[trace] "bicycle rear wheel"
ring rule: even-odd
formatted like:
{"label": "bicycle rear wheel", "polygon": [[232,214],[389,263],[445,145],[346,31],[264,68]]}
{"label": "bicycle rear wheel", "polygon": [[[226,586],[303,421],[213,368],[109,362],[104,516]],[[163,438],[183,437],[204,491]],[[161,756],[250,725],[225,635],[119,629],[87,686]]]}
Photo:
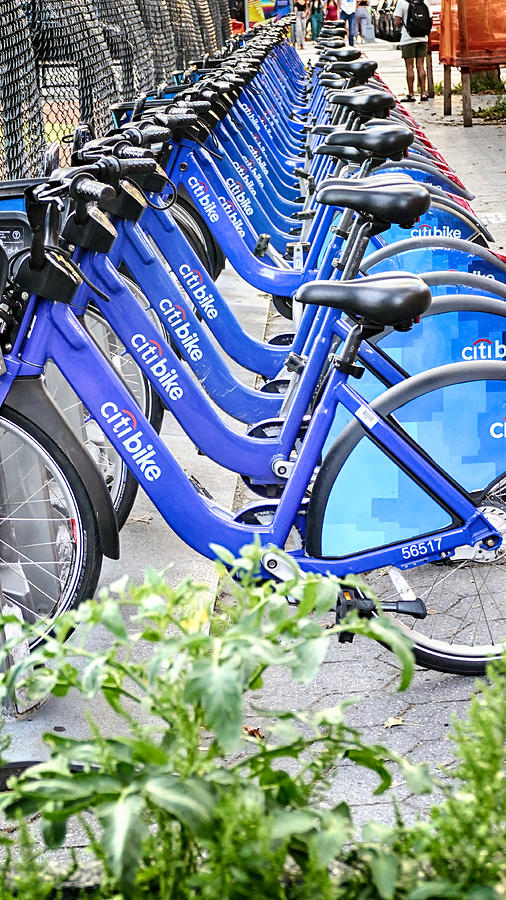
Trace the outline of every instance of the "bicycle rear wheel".
{"label": "bicycle rear wheel", "polygon": [[32,422],[14,410],[4,407],[0,412],[0,584],[4,602],[18,607],[25,621],[38,625],[41,633],[31,641],[31,649],[44,640],[61,614],[94,594],[101,568],[102,556],[95,514],[84,484],[70,461],[52,440]]}
{"label": "bicycle rear wheel", "polygon": [[506,647],[506,508],[504,493],[506,465],[505,443],[506,377],[504,362],[460,363],[437,368],[411,378],[384,393],[371,406],[395,422],[466,491],[504,539],[499,549],[487,551],[477,545],[458,547],[452,556],[424,564],[423,555],[437,550],[437,540],[429,546],[432,534],[455,526],[448,510],[371,441],[357,421],[351,423],[332,446],[317,476],[308,512],[307,549],[311,556],[334,559],[401,542],[406,555],[400,555],[397,563],[361,574],[382,602],[422,598],[428,613],[424,621],[394,614],[395,623],[410,637],[417,662],[422,666],[447,672],[473,675],[483,673],[489,660],[499,657]]}

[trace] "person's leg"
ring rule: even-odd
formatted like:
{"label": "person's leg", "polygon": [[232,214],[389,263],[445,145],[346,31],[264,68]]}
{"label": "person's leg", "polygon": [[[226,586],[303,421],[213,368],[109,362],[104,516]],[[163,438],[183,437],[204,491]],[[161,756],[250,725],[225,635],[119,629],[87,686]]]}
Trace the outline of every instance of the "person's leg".
{"label": "person's leg", "polygon": [[408,98],[414,98],[414,60],[416,44],[412,43],[408,43],[400,46],[403,60],[404,58],[406,73],[406,79],[408,90]]}
{"label": "person's leg", "polygon": [[413,58],[406,58],[405,61],[406,73],[406,77],[408,92],[408,96],[414,96],[414,62]]}
{"label": "person's leg", "polygon": [[422,99],[427,99],[427,81],[425,60],[426,56],[426,44],[419,44],[417,48],[418,51],[416,59],[416,64],[418,80],[418,85]]}
{"label": "person's leg", "polygon": [[348,17],[349,35],[349,42],[350,46],[354,46],[354,31],[355,13],[351,13]]}

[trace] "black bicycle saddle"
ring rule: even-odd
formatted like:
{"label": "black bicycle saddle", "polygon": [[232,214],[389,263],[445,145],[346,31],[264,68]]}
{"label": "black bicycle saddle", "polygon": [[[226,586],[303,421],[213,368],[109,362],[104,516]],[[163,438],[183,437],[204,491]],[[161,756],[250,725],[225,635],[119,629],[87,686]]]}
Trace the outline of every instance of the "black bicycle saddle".
{"label": "black bicycle saddle", "polygon": [[419,276],[402,273],[383,273],[347,281],[334,281],[317,280],[304,284],[295,295],[295,300],[304,303],[332,307],[358,318],[368,324],[384,326],[404,325],[415,320],[430,307],[432,297],[429,287]]}
{"label": "black bicycle saddle", "polygon": [[402,157],[406,149],[413,143],[414,135],[409,128],[400,124],[394,125],[375,125],[359,131],[335,130],[327,135],[325,144],[333,146],[352,147],[367,153],[371,156],[380,159]]}
{"label": "black bicycle saddle", "polygon": [[332,64],[332,71],[329,73],[324,73],[324,77],[332,77],[333,74],[337,77],[348,77],[352,76],[356,81],[365,82],[374,74],[378,67],[377,61],[366,59],[357,59],[352,61],[340,61]]}
{"label": "black bicycle saddle", "polygon": [[321,46],[322,51],[320,58],[320,62],[336,59],[335,54],[340,52],[342,49],[346,49],[346,43],[344,39],[337,39],[332,42],[334,46],[330,47],[326,45]]}
{"label": "black bicycle saddle", "polygon": [[322,184],[316,196],[317,201],[323,204],[352,209],[360,214],[372,216],[379,221],[410,227],[430,207],[430,194],[422,184],[409,179],[396,177],[386,181],[380,176],[371,176],[360,180],[344,179],[330,179]]}
{"label": "black bicycle saddle", "polygon": [[[349,62],[359,60],[361,56],[361,51],[353,47],[346,47],[334,51],[334,55],[336,59],[338,64],[341,62]],[[331,63],[328,67],[328,71],[334,71],[334,67],[335,63]]]}
{"label": "black bicycle saddle", "polygon": [[338,28],[333,32],[332,36],[320,36],[317,41],[316,44],[317,47],[321,46],[324,47],[334,48],[334,42],[346,38],[346,28]]}
{"label": "black bicycle saddle", "polygon": [[319,155],[325,155],[337,160],[349,163],[361,164],[368,159],[371,158],[371,154],[358,149],[350,145],[332,145],[326,141],[320,144],[314,152]]}
{"label": "black bicycle saddle", "polygon": [[388,110],[395,108],[396,102],[393,96],[382,91],[372,89],[367,91],[362,89],[356,90],[351,89],[343,91],[337,91],[329,96],[328,100],[330,104],[344,106],[352,110],[359,115],[384,117]]}

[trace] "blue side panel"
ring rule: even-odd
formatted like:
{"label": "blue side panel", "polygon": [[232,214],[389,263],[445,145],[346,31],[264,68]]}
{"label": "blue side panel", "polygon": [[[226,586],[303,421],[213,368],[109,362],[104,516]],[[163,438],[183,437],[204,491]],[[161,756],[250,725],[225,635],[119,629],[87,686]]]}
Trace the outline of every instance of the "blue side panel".
{"label": "blue side panel", "polygon": [[423,317],[420,322],[408,332],[402,333],[393,331],[380,339],[379,345],[384,352],[410,374],[415,374],[437,366],[452,362],[480,360],[506,359],[506,303],[505,306],[505,317],[474,311],[458,311]]}
{"label": "blue side panel", "polygon": [[447,513],[443,510],[373,444],[369,440],[363,439],[345,464],[331,492],[324,519],[322,542],[322,556],[342,556],[401,540],[406,540],[445,527],[451,523]]}
{"label": "blue side panel", "polygon": [[[365,437],[345,463],[331,491],[325,512],[322,539],[323,556],[339,556],[358,552],[395,541],[412,539],[450,524],[448,514]],[[405,429],[436,462],[469,491],[483,489],[506,470],[506,374],[505,382],[481,381],[449,386],[433,392],[407,404],[396,412],[396,418]]]}
{"label": "blue side panel", "polygon": [[[376,274],[380,272],[399,271],[405,271],[417,274],[439,271],[456,271],[485,276],[491,280],[490,292],[493,293],[493,283],[495,279],[502,283],[506,283],[506,272],[474,255],[461,250],[426,247],[405,251],[382,261],[368,270],[367,274]],[[366,258],[377,249],[371,241],[367,249]],[[454,288],[444,288],[444,293],[453,292]],[[409,237],[409,230],[404,235],[405,239]],[[437,289],[432,291],[437,294]]]}
{"label": "blue side panel", "polygon": [[[458,311],[426,316],[408,332],[392,332],[380,337],[378,344],[384,352],[406,372],[413,375],[441,365],[453,362],[480,360],[506,359],[506,307],[505,303],[505,317],[472,311]],[[367,369],[356,388],[370,402],[386,389],[384,384]],[[339,407],[325,446],[325,454],[351,417],[347,411]]]}

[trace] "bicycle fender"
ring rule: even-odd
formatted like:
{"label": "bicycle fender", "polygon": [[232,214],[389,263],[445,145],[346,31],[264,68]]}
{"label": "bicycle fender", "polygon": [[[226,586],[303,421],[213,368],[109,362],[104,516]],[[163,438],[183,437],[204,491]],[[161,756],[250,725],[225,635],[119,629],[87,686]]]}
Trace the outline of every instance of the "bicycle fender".
{"label": "bicycle fender", "polygon": [[54,441],[69,458],[80,476],[87,491],[96,516],[102,553],[111,559],[119,559],[120,552],[118,523],[108,489],[96,465],[88,451],[74,434],[46,390],[41,376],[14,379],[5,401],[5,405],[22,414],[33,422]]}

